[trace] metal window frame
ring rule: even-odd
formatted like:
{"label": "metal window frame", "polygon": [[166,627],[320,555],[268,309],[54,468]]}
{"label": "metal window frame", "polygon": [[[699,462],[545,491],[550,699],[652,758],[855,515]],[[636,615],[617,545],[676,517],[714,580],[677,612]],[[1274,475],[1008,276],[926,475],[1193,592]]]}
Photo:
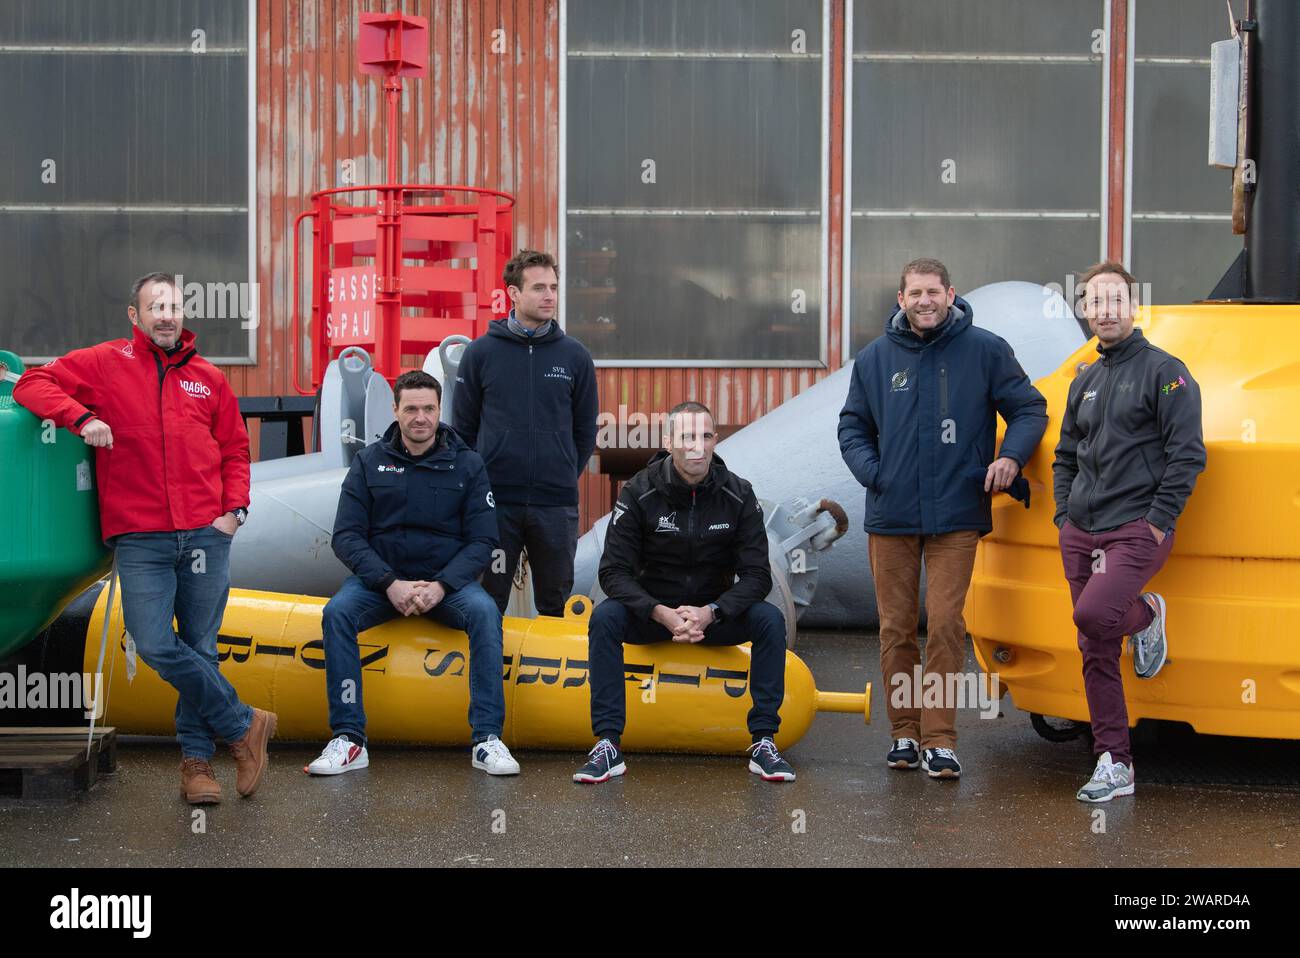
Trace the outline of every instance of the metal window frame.
{"label": "metal window frame", "polygon": [[[247,202],[245,208],[218,205],[102,204],[7,204],[0,206],[0,211],[47,212],[119,212],[238,213],[246,211],[248,236],[247,279],[253,290],[254,311],[248,332],[248,346],[245,356],[204,356],[212,364],[234,366],[256,366],[258,362],[257,332],[261,322],[261,305],[256,266],[257,236],[256,210],[257,126],[256,82],[257,78],[257,0],[247,0],[248,8],[246,51],[248,62],[247,90],[248,106]],[[159,45],[91,44],[0,45],[0,53],[34,52],[73,55],[96,54],[152,54],[167,55],[188,54],[188,47],[174,48]],[[204,55],[232,55],[238,52],[238,47],[212,47]],[[55,356],[23,356],[23,361],[30,366],[50,362]]]}
{"label": "metal window frame", "polygon": [[858,0],[845,0],[844,68],[843,175],[841,291],[841,353],[843,366],[849,364],[855,355],[852,349],[852,218],[937,218],[1099,220],[1098,246],[1100,258],[1105,260],[1109,221],[1108,198],[1108,177],[1110,105],[1110,31],[1112,0],[1103,0],[1103,29],[1106,40],[1106,54],[1101,57],[1102,88],[1101,139],[1099,206],[1098,211],[1038,210],[912,211],[902,210],[865,210],[855,214],[852,202],[853,170],[853,60],[1003,63],[1078,63],[1094,61],[1094,57],[1081,55],[977,54],[854,54],[854,13]]}
{"label": "metal window frame", "polygon": [[[833,49],[831,0],[822,0],[822,46],[820,55],[822,76],[820,183],[820,229],[818,275],[819,305],[818,357],[814,359],[785,360],[775,359],[594,359],[597,368],[829,368],[830,305],[829,299],[830,163],[831,64]],[[558,152],[559,178],[558,245],[561,263],[567,262],[568,243],[567,224],[567,182],[568,0],[559,0],[559,143]],[[739,52],[712,55],[706,51],[647,51],[636,53],[605,51],[584,51],[574,55],[582,58],[598,54],[609,58],[722,60],[726,59],[805,60],[814,59],[813,55],[768,53],[743,55]],[[746,212],[755,219],[776,215],[802,216],[808,212],[799,210],[723,211],[681,211],[663,210],[653,214],[666,216],[690,214],[720,218],[743,217]],[[561,282],[558,305],[561,329],[566,329],[566,284]],[[628,209],[613,215],[636,215],[648,211]]]}

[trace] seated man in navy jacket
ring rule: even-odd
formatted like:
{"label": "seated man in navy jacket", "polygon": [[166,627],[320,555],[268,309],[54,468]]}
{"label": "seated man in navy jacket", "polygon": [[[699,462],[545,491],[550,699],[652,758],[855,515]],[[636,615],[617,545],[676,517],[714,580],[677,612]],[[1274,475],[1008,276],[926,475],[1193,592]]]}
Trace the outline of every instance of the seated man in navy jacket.
{"label": "seated man in navy jacket", "polygon": [[353,573],[323,610],[323,639],[332,740],[305,771],[328,776],[368,766],[358,633],[402,615],[428,615],[442,624],[469,634],[469,661],[471,748],[472,765],[494,775],[517,775],[519,767],[500,738],[505,712],[502,672],[503,642],[501,612],[477,579],[490,561],[498,536],[494,500],[482,458],[465,444],[451,427],[440,423],[441,384],[426,372],[403,373],[394,384],[395,421],[382,440],[359,451],[342,486],[332,539],[333,552]]}

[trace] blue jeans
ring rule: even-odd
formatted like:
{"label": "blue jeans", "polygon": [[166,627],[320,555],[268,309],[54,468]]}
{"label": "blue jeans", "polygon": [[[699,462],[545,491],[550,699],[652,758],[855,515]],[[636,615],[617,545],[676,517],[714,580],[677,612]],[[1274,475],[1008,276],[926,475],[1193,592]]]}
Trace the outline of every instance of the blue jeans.
{"label": "blue jeans", "polygon": [[[323,639],[330,724],[333,736],[346,733],[365,739],[366,719],[362,701],[362,671],[357,634],[400,616],[385,594],[371,590],[356,576],[349,577],[325,606],[323,614]],[[466,632],[469,639],[469,668],[470,700],[468,719],[475,743],[502,732],[505,715],[502,618],[495,602],[476,581],[448,594],[425,615],[450,628]],[[351,703],[344,700],[344,688],[355,690]]]}
{"label": "blue jeans", "polygon": [[[637,619],[619,602],[607,598],[595,607],[588,624],[592,728],[596,737],[619,736],[624,732],[626,701],[626,676],[624,668],[624,644],[644,645],[673,641],[669,630],[655,621]],[[749,681],[752,705],[746,723],[755,741],[764,736],[775,736],[780,726],[779,710],[783,701],[786,653],[784,616],[778,608],[765,601],[753,603],[740,617],[707,627],[701,644],[708,646],[736,645],[751,642]]]}
{"label": "blue jeans", "polygon": [[214,736],[233,743],[246,735],[253,713],[219,670],[216,643],[230,588],[229,557],[232,538],[210,525],[196,529],[173,532],[128,533],[114,538],[125,628],[134,639],[139,657],[180,693],[175,715],[178,740],[184,757],[210,759],[214,752]]}

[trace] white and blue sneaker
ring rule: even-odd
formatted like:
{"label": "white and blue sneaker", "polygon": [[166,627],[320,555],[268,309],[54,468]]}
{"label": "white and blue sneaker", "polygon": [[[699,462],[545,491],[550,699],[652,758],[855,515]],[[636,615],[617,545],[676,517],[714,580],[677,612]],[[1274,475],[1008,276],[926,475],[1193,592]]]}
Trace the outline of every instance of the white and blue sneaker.
{"label": "white and blue sneaker", "polygon": [[919,743],[914,739],[905,737],[895,740],[891,749],[887,755],[887,764],[890,768],[901,769],[915,769],[921,765]]}
{"label": "white and blue sneaker", "polygon": [[1135,790],[1133,770],[1124,763],[1112,763],[1110,752],[1105,752],[1099,758],[1091,779],[1077,793],[1076,798],[1081,801],[1093,803],[1107,802],[1115,797],[1133,795]]}
{"label": "white and blue sneaker", "polygon": [[471,750],[472,764],[474,768],[486,771],[489,775],[515,775],[520,773],[520,767],[517,761],[513,758],[505,744],[495,735],[490,735],[487,739],[472,746]]}
{"label": "white and blue sneaker", "polygon": [[1167,637],[1165,629],[1166,613],[1166,604],[1164,599],[1159,593],[1149,592],[1141,596],[1152,608],[1154,615],[1149,627],[1133,634],[1131,643],[1135,673],[1140,680],[1154,677],[1167,661]]}
{"label": "white and blue sneaker", "polygon": [[931,778],[942,778],[947,779],[961,777],[961,767],[953,749],[945,747],[924,749],[921,765]]}
{"label": "white and blue sneaker", "polygon": [[588,761],[572,776],[575,782],[587,784],[603,783],[613,777],[622,776],[627,770],[619,747],[607,738],[601,738],[588,754]]}
{"label": "white and blue sneaker", "polygon": [[319,757],[303,768],[305,773],[312,775],[335,775],[368,767],[368,750],[363,746],[359,746],[343,736],[339,736],[330,740]]}
{"label": "white and blue sneaker", "polygon": [[789,764],[779,753],[771,737],[763,737],[748,748],[750,757],[748,768],[751,773],[758,774],[766,781],[794,781],[796,777],[795,772]]}

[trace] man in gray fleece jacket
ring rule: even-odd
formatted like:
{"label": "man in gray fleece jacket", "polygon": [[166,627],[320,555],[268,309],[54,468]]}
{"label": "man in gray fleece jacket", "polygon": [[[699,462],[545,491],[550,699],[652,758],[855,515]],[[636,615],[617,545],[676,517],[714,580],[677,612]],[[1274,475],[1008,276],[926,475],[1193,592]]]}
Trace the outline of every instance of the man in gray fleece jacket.
{"label": "man in gray fleece jacket", "polygon": [[1142,589],[1166,562],[1173,545],[1175,523],[1206,463],[1199,387],[1182,361],[1152,345],[1133,324],[1137,282],[1118,262],[1097,264],[1082,276],[1082,312],[1097,338],[1101,359],[1079,374],[1070,387],[1053,467],[1057,525],[1065,574],[1070,586],[1097,763],[1092,779],[1076,795],[1081,801],[1100,802],[1135,791],[1127,715],[1119,661],[1124,635],[1131,635],[1134,666],[1138,678],[1152,678],[1166,659],[1165,598]]}

